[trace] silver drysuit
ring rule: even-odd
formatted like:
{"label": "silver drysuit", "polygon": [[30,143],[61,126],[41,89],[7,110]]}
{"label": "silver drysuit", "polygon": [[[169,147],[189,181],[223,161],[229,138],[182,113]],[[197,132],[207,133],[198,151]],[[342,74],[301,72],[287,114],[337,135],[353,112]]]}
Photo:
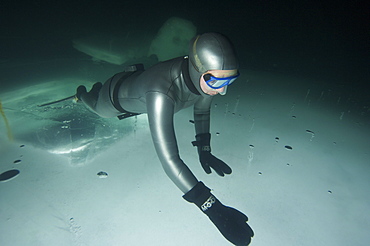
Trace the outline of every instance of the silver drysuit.
{"label": "silver drysuit", "polygon": [[196,134],[209,133],[210,127],[210,108],[213,97],[206,94],[199,90],[199,81],[191,81],[188,66],[189,62],[187,57],[180,57],[159,63],[144,71],[126,72],[118,73],[106,81],[100,91],[98,99],[94,102],[89,102],[82,97],[83,101],[98,114],[103,117],[114,117],[119,115],[123,112],[138,113],[146,113],[148,117],[151,133],[157,154],[166,173],[181,191],[185,193],[192,189],[199,182],[180,157],[174,129],[174,114],[179,111],[190,106],[194,106],[194,121]]}

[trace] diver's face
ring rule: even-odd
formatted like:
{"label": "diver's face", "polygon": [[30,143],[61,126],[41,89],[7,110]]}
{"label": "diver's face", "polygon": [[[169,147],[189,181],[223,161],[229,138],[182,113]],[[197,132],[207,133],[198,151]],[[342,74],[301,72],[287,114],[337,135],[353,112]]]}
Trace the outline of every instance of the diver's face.
{"label": "diver's face", "polygon": [[218,78],[222,78],[234,76],[237,74],[237,69],[233,69],[235,70],[210,70],[203,74],[200,79],[200,86],[203,92],[207,94],[212,96],[216,95],[220,93],[221,94],[224,92],[226,92],[227,86],[218,89],[214,89],[208,86],[203,77],[204,74],[213,74],[211,75]]}

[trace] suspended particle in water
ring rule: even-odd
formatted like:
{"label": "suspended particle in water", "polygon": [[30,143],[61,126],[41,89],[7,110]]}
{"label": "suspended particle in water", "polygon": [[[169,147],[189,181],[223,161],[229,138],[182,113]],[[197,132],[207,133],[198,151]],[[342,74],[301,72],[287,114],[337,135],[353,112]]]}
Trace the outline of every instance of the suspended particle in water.
{"label": "suspended particle in water", "polygon": [[259,175],[262,175],[262,172],[258,172]]}
{"label": "suspended particle in water", "polygon": [[291,150],[294,149],[290,146],[286,145],[285,147],[287,150]]}
{"label": "suspended particle in water", "polygon": [[249,146],[252,150],[254,147],[254,145],[249,145]]}
{"label": "suspended particle in water", "polygon": [[21,162],[22,161],[18,159],[19,160],[16,160],[12,163],[17,164]]}
{"label": "suspended particle in water", "polygon": [[230,112],[228,108],[229,104],[227,103],[225,103],[225,115],[229,112]]}
{"label": "suspended particle in water", "polygon": [[288,162],[287,165],[287,166],[291,166]]}
{"label": "suspended particle in water", "polygon": [[248,162],[251,163],[252,162],[254,158],[254,154],[252,150],[250,150],[249,153],[248,158]]}
{"label": "suspended particle in water", "polygon": [[216,136],[219,136],[221,134],[218,132],[216,132]]}
{"label": "suspended particle in water", "polygon": [[69,230],[78,237],[80,236],[81,232],[81,226],[79,226],[76,222],[72,216],[69,220]]}
{"label": "suspended particle in water", "polygon": [[25,145],[21,144],[23,145],[20,145],[21,148],[25,147]]}
{"label": "suspended particle in water", "polygon": [[310,89],[308,89],[306,96],[304,100],[305,102],[310,92]]}
{"label": "suspended particle in water", "polygon": [[237,112],[240,99],[240,95],[237,96],[237,97],[235,106],[233,111],[234,113],[233,112],[234,116],[236,112]]}
{"label": "suspended particle in water", "polygon": [[249,131],[250,133],[254,127],[255,121],[255,119],[253,119],[253,122],[251,127]]}
{"label": "suspended particle in water", "polygon": [[279,141],[279,137],[275,137],[275,141],[278,142]]}
{"label": "suspended particle in water", "polygon": [[332,143],[335,145],[338,143],[334,142]]}
{"label": "suspended particle in water", "polygon": [[337,103],[338,105],[341,99],[341,97],[339,97],[337,101]]}
{"label": "suspended particle in water", "polygon": [[341,120],[342,120],[345,112],[341,112],[340,119]]}
{"label": "suspended particle in water", "polygon": [[195,123],[194,120],[189,120],[190,123],[194,124]]}
{"label": "suspended particle in water", "polygon": [[107,178],[108,177],[108,173],[104,172],[105,171],[101,171],[96,174],[100,177],[98,178]]}
{"label": "suspended particle in water", "polygon": [[332,191],[330,190],[327,191],[329,192],[327,193],[332,194]]}
{"label": "suspended particle in water", "polygon": [[291,108],[290,113],[290,114],[294,111],[295,105],[295,104],[294,102]]}
{"label": "suspended particle in water", "polygon": [[322,98],[324,94],[324,90],[323,92],[322,90],[320,98],[318,100],[320,101]]}
{"label": "suspended particle in water", "polygon": [[297,117],[293,115],[292,118],[296,119]]}
{"label": "suspended particle in water", "polygon": [[311,134],[311,138],[310,140],[311,142],[314,137],[315,133],[314,132],[310,130],[306,130],[306,134],[307,133]]}

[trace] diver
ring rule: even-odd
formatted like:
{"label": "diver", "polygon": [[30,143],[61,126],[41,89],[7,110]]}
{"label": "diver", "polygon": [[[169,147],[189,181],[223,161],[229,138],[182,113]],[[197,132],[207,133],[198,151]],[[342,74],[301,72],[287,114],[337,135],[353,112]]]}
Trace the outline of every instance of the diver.
{"label": "diver", "polygon": [[218,33],[206,33],[197,36],[191,40],[189,48],[189,56],[176,58],[159,63],[145,70],[141,64],[130,66],[124,71],[113,76],[103,84],[99,82],[94,84],[91,90],[87,92],[85,86],[78,86],[76,95],[77,100],[81,101],[94,112],[102,117],[119,117],[123,114],[123,118],[143,113],[147,113],[152,139],[158,156],[166,173],[178,188],[184,193],[183,198],[199,207],[202,212],[206,214],[226,239],[236,245],[249,245],[254,233],[247,223],[248,219],[246,215],[236,209],[224,205],[212,194],[207,186],[196,178],[180,157],[174,129],[173,117],[175,113],[189,106],[194,106],[194,121],[196,136],[192,144],[197,147],[200,163],[207,174],[211,174],[211,168],[219,175],[231,174],[232,170],[226,163],[214,156],[211,152],[210,142],[211,138],[210,129],[210,109],[213,96],[218,94],[225,95],[229,85],[235,81],[239,75],[237,58],[233,46],[227,37]]}

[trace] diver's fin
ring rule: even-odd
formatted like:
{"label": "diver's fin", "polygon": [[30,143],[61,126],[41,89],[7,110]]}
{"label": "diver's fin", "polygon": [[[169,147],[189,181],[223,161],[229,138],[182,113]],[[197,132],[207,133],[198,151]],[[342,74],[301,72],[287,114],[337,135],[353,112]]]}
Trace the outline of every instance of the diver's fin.
{"label": "diver's fin", "polygon": [[64,101],[75,98],[76,96],[74,95],[72,96],[70,96],[62,99],[47,103],[39,105],[36,106],[40,107],[46,106],[58,103]]}
{"label": "diver's fin", "polygon": [[131,117],[136,116],[141,114],[139,113],[133,113],[127,112],[121,115],[119,115],[116,117],[120,120]]}

